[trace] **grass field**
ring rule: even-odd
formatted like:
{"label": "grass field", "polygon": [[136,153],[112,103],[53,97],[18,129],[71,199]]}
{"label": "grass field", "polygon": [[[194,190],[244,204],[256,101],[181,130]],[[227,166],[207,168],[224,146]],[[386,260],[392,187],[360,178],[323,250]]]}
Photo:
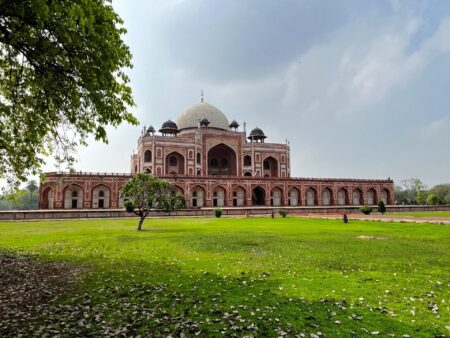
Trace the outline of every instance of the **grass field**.
{"label": "grass field", "polygon": [[84,266],[77,289],[59,300],[50,311],[35,320],[38,334],[50,330],[53,334],[91,336],[106,334],[173,336],[280,336],[325,335],[329,337],[387,335],[425,337],[450,334],[450,227],[445,225],[370,222],[356,221],[346,224],[339,221],[290,218],[236,219],[153,219],[145,221],[142,233],[135,231],[137,220],[107,220],[0,223],[0,247],[18,255],[26,253],[36,254],[39,260],[67,261]]}
{"label": "grass field", "polygon": [[446,218],[450,218],[450,211],[435,211],[431,212],[409,212],[393,213],[389,213],[385,215],[400,216],[421,217],[431,217]]}

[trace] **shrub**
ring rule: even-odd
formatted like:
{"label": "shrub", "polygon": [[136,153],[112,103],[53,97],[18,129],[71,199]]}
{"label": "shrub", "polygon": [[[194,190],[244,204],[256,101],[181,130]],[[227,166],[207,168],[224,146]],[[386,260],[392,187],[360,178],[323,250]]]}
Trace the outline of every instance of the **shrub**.
{"label": "shrub", "polygon": [[347,224],[348,222],[348,217],[345,213],[343,216],[343,223]]}
{"label": "shrub", "polygon": [[384,214],[386,211],[386,207],[383,201],[380,201],[378,204],[378,212],[381,212],[384,216]]}
{"label": "shrub", "polygon": [[430,205],[438,205],[443,204],[439,196],[433,193],[428,196],[427,203]]}
{"label": "shrub", "polygon": [[289,211],[285,209],[281,209],[278,211],[280,215],[284,218],[288,215]]}
{"label": "shrub", "polygon": [[368,215],[372,212],[372,207],[366,205],[359,208],[359,209],[363,214]]}
{"label": "shrub", "polygon": [[215,212],[215,216],[216,218],[220,218],[222,215],[222,209],[218,208],[217,208],[213,211]]}

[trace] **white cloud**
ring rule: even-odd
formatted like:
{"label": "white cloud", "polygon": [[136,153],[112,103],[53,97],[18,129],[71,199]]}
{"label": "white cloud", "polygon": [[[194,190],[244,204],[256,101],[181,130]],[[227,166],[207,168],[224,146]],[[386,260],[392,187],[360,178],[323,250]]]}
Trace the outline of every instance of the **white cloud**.
{"label": "white cloud", "polygon": [[371,27],[371,23],[361,23],[351,24],[327,43],[313,46],[305,53],[298,57],[301,63],[295,62],[286,70],[286,90],[283,102],[286,108],[300,107],[305,114],[333,114],[338,117],[362,113],[372,106],[383,101],[398,89],[410,83],[412,79],[437,57],[450,50],[450,20],[444,20],[435,32],[409,54],[409,50],[414,38],[421,26],[421,20],[417,18],[408,18],[390,23],[375,29]]}
{"label": "white cloud", "polygon": [[427,136],[450,135],[450,117],[448,116],[447,116],[440,119],[434,121],[424,128],[423,131],[424,135]]}

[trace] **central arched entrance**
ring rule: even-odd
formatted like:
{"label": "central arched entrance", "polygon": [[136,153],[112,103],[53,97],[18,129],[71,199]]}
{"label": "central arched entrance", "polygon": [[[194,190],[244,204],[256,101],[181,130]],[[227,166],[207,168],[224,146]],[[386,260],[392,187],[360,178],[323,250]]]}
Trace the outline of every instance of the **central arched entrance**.
{"label": "central arched entrance", "polygon": [[252,190],[252,205],[257,206],[261,206],[265,205],[265,191],[261,187],[257,187]]}
{"label": "central arched entrance", "polygon": [[236,154],[233,149],[226,145],[222,143],[211,148],[208,152],[208,164],[208,175],[218,175],[233,176],[237,176],[237,169],[236,167],[237,163],[236,158]]}

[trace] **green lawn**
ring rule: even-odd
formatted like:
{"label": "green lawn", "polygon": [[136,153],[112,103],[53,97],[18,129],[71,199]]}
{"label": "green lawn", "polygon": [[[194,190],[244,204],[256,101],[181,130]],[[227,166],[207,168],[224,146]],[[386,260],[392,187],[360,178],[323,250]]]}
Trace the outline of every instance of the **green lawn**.
{"label": "green lawn", "polygon": [[152,333],[156,336],[204,335],[215,336],[272,336],[306,334],[321,332],[329,337],[379,334],[383,336],[393,333],[400,337],[404,334],[414,337],[449,334],[450,316],[450,226],[442,225],[352,221],[348,224],[333,220],[289,218],[233,219],[229,218],[167,219],[146,220],[143,232],[134,231],[138,220],[107,220],[0,223],[0,247],[20,254],[31,253],[39,255],[39,259],[64,260],[87,266],[77,291],[61,300],[66,306],[37,322],[65,335],[99,335],[107,331],[132,335]]}
{"label": "green lawn", "polygon": [[392,213],[388,213],[385,215],[400,216],[421,217],[435,217],[450,218],[450,211],[435,211],[431,212],[406,212]]}

